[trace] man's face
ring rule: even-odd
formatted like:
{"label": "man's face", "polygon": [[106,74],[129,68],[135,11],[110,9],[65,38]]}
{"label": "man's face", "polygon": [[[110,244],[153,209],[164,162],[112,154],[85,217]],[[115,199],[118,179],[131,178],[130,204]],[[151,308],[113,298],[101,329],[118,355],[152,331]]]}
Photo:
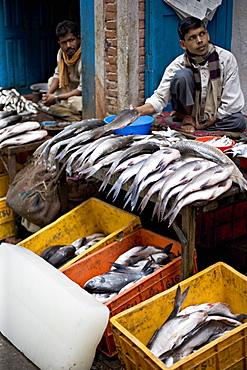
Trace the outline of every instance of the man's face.
{"label": "man's face", "polygon": [[180,40],[180,45],[184,50],[188,50],[190,53],[198,55],[204,55],[208,50],[208,45],[210,38],[208,33],[206,29],[202,26],[200,28],[188,30],[190,31],[184,36],[185,40]]}
{"label": "man's face", "polygon": [[79,48],[80,46],[80,39],[75,36],[71,33],[67,33],[64,37],[60,36],[59,39],[59,44],[63,52],[68,55],[69,58],[71,58]]}

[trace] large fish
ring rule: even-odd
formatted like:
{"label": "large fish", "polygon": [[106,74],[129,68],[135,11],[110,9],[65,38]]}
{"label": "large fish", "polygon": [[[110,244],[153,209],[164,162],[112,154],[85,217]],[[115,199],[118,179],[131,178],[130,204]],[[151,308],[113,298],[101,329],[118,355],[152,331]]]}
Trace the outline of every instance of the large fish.
{"label": "large fish", "polygon": [[148,261],[144,267],[141,272],[134,273],[134,272],[120,270],[119,272],[117,269],[111,270],[107,273],[96,276],[88,280],[84,285],[84,289],[91,293],[110,293],[119,292],[124,286],[133,281],[137,280],[143,276],[146,276],[153,272],[153,269],[149,267],[152,262]]}
{"label": "large fish", "polygon": [[[160,359],[165,362],[165,364],[169,366],[176,362],[184,358],[191,353],[192,353],[193,349],[199,347],[205,343],[213,335],[223,333],[227,329],[232,328],[236,325],[232,325],[223,321],[215,320],[210,320],[200,325],[193,330],[179,345],[168,351],[160,355]],[[169,365],[168,364],[169,361]]]}
{"label": "large fish", "polygon": [[199,200],[205,200],[210,201],[215,199],[225,192],[231,188],[232,184],[232,180],[233,179],[229,178],[228,179],[208,188],[191,193],[186,196],[179,201],[174,209],[172,214],[168,216],[170,216],[168,228],[169,228],[179,212],[181,208],[188,204],[192,203]]}
{"label": "large fish", "polygon": [[17,114],[15,115],[11,115],[4,118],[0,119],[0,129],[1,129],[7,126],[18,122],[21,121],[22,117],[22,116]]}
{"label": "large fish", "polygon": [[133,182],[128,191],[126,195],[131,194],[131,205],[133,210],[139,196],[138,185],[139,187],[140,182],[144,180],[147,176],[149,174],[155,171],[164,169],[169,163],[177,159],[181,156],[179,151],[175,149],[169,148],[163,148],[153,153],[146,161],[145,161],[135,177]]}
{"label": "large fish", "polygon": [[133,135],[129,135],[127,136],[112,136],[100,143],[94,150],[85,163],[85,165],[79,168],[77,172],[81,173],[87,168],[93,165],[97,159],[116,150],[117,150],[129,145],[133,140]]}
{"label": "large fish", "polygon": [[125,150],[120,157],[115,160],[106,174],[104,181],[103,181],[99,190],[104,190],[107,185],[109,181],[111,176],[120,163],[129,158],[141,153],[151,153],[159,149],[162,145],[161,143],[151,142],[146,142],[144,143],[138,143]]}
{"label": "large fish", "polygon": [[172,213],[176,206],[179,201],[184,197],[190,193],[194,193],[195,192],[212,186],[220,182],[225,180],[230,177],[234,168],[233,164],[227,164],[223,165],[217,165],[207,169],[196,176],[193,180],[188,183],[184,187],[179,193],[176,198],[170,210],[167,214],[164,219],[166,219]]}
{"label": "large fish", "polygon": [[26,122],[22,122],[9,126],[6,127],[1,130],[0,131],[0,142],[1,142],[6,139],[21,133],[28,131],[36,130],[36,129],[40,128],[40,123],[36,121],[24,121]]}
{"label": "large fish", "polygon": [[230,163],[234,165],[233,176],[234,174],[233,181],[239,185],[241,191],[247,190],[247,182],[241,172],[233,161],[225,154],[220,150],[209,145],[205,143],[193,140],[183,140],[185,141],[180,141],[173,144],[172,147],[178,149],[182,153],[190,154],[208,159],[217,163],[218,164],[228,164]]}
{"label": "large fish", "polygon": [[3,110],[5,111],[0,111],[0,120],[7,117],[12,115],[16,115],[17,113],[17,111],[15,110]]}
{"label": "large fish", "polygon": [[17,135],[8,139],[5,140],[0,143],[0,148],[7,146],[16,145],[20,145],[39,140],[43,139],[48,134],[46,130],[37,130],[35,131],[28,131],[23,134]]}
{"label": "large fish", "polygon": [[147,259],[150,255],[157,253],[163,252],[166,253],[170,252],[170,251],[172,247],[172,242],[165,247],[145,246],[147,245],[136,246],[131,248],[119,256],[115,261],[115,263],[116,263],[127,266],[132,265],[139,261],[143,259]]}
{"label": "large fish", "polygon": [[85,175],[86,180],[87,179],[102,168],[102,167],[111,165],[116,158],[123,153],[123,150],[119,150],[117,151],[116,151],[107,155],[100,160],[95,164],[84,171]]}
{"label": "large fish", "polygon": [[74,246],[70,245],[68,246],[64,246],[58,249],[47,261],[55,267],[59,267],[63,264],[70,259],[75,256],[75,253],[76,249]]}
{"label": "large fish", "polygon": [[211,162],[207,160],[199,161],[196,160],[191,162],[186,163],[181,166],[172,174],[169,177],[164,183],[160,191],[154,208],[153,217],[156,212],[158,220],[162,219],[165,210],[162,208],[162,204],[163,200],[166,196],[170,190],[172,188],[183,183],[187,183],[188,182],[199,173],[203,171],[208,168]]}

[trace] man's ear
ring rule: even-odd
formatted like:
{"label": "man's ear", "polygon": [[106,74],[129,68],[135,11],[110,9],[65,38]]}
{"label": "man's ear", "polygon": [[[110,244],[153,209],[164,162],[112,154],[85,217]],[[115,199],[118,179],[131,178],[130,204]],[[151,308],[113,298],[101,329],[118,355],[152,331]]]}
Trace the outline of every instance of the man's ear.
{"label": "man's ear", "polygon": [[180,40],[179,43],[181,47],[185,50],[187,49],[185,45],[185,40]]}

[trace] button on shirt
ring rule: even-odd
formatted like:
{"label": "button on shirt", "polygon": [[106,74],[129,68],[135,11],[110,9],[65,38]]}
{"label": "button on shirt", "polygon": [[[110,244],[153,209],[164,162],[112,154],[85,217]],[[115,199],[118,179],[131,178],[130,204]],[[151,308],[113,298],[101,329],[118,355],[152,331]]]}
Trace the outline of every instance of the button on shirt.
{"label": "button on shirt", "polygon": [[[227,50],[216,46],[216,50],[218,53],[221,72],[222,89],[221,102],[216,114],[216,118],[221,119],[234,113],[239,112],[243,109],[245,103],[243,94],[241,89],[238,71],[238,66],[235,58],[233,54]],[[171,97],[170,94],[170,81],[178,70],[185,67],[183,54],[175,59],[166,69],[159,85],[152,96],[146,99],[145,103],[150,103],[154,108],[156,113],[161,113],[162,111],[167,105]],[[202,89],[201,94],[201,106],[200,115],[203,121],[203,114],[205,106],[209,76],[208,62],[204,66],[196,66],[200,72]]]}

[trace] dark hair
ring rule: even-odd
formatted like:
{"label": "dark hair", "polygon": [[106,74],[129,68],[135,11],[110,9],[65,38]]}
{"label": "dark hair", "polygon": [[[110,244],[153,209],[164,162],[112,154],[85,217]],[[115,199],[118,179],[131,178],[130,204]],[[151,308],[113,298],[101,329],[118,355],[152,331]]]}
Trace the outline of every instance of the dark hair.
{"label": "dark hair", "polygon": [[80,37],[79,31],[76,26],[74,22],[66,20],[64,20],[57,25],[56,30],[56,35],[59,40],[59,37],[64,37],[66,34],[71,33],[78,38],[79,37]]}
{"label": "dark hair", "polygon": [[184,36],[188,33],[190,29],[196,29],[201,27],[202,26],[206,27],[203,21],[197,18],[193,17],[186,17],[186,18],[181,20],[178,26],[178,33],[181,40],[184,40]]}

